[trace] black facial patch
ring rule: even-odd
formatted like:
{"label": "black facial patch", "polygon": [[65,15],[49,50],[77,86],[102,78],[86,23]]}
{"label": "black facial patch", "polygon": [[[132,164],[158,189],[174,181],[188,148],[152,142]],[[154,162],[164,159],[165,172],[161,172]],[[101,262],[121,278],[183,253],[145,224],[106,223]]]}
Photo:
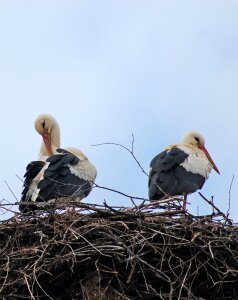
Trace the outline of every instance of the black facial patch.
{"label": "black facial patch", "polygon": [[201,142],[200,141],[198,137],[194,137],[197,142]]}

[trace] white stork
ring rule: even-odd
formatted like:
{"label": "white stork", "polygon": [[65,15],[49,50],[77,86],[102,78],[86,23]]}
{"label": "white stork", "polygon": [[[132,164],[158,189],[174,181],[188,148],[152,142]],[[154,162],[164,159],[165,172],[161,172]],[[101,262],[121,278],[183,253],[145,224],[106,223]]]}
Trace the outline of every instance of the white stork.
{"label": "white stork", "polygon": [[182,195],[184,196],[184,210],[186,207],[186,198],[188,194],[195,192],[202,187],[211,172],[212,168],[220,175],[219,171],[205,147],[205,141],[202,135],[197,132],[192,131],[185,134],[180,144],[171,145],[162,152],[153,158],[150,164],[149,180],[148,184],[149,190],[149,199],[154,200],[165,198],[169,196]]}
{"label": "white stork", "polygon": [[[35,124],[35,128],[38,133],[42,135],[43,139],[38,161],[34,161],[27,165],[25,176],[24,187],[21,200],[22,204],[19,205],[19,210],[22,212],[32,211],[37,209],[37,202],[46,202],[52,200],[56,200],[60,198],[69,198],[78,201],[85,197],[90,193],[97,174],[96,169],[90,162],[86,156],[78,149],[69,147],[65,149],[60,149],[60,131],[58,123],[52,116],[43,114],[37,117]],[[27,205],[23,202],[32,202],[32,204]]]}

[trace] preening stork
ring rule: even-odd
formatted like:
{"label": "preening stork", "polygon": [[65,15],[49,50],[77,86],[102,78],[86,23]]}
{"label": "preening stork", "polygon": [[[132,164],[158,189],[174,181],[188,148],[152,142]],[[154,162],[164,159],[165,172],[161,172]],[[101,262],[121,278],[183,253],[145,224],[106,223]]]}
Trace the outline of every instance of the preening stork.
{"label": "preening stork", "polygon": [[[21,200],[22,204],[19,205],[19,210],[24,213],[38,209],[37,203],[42,202],[54,201],[67,198],[73,200],[78,201],[85,197],[90,193],[97,174],[96,168],[91,163],[86,156],[78,149],[69,147],[65,149],[60,149],[60,129],[58,123],[52,116],[43,114],[43,115],[38,116],[35,122],[35,130],[41,135],[43,139],[39,155],[39,160],[31,162],[26,169],[24,187]],[[25,201],[33,204],[26,205]]]}
{"label": "preening stork", "polygon": [[154,157],[150,164],[149,180],[148,184],[149,190],[149,199],[156,200],[170,196],[184,195],[184,208],[186,208],[186,198],[188,194],[193,193],[202,188],[212,169],[213,169],[220,175],[219,171],[205,147],[205,141],[203,137],[199,132],[192,131],[185,134],[180,144],[171,145],[165,149],[165,150]]}

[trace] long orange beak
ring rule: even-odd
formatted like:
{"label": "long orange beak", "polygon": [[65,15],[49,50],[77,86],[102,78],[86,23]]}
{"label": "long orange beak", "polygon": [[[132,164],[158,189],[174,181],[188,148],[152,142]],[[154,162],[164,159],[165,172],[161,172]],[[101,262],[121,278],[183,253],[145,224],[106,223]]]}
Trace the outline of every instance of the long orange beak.
{"label": "long orange beak", "polygon": [[49,133],[45,131],[44,131],[42,135],[46,148],[47,151],[49,156],[52,156],[53,154],[51,146],[51,137]]}
{"label": "long orange beak", "polygon": [[207,158],[213,167],[214,171],[215,170],[219,175],[220,173],[217,167],[211,157],[209,153],[205,147],[206,146],[199,146],[200,149],[204,152],[207,157]]}

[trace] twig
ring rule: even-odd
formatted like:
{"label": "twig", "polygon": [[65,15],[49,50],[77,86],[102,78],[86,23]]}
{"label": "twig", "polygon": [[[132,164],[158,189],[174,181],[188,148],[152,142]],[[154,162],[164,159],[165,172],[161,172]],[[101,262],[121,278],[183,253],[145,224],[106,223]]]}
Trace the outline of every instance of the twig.
{"label": "twig", "polygon": [[134,153],[134,134],[132,134],[132,142],[131,149],[130,149],[127,147],[119,143],[111,142],[107,142],[96,144],[90,145],[96,147],[96,146],[111,145],[118,146],[124,149],[131,154],[131,155],[136,162],[139,167],[144,174],[148,177],[148,174],[147,173],[141,165],[139,161],[136,157]]}
{"label": "twig", "polygon": [[234,174],[233,174],[231,182],[229,188],[229,200],[228,205],[227,216],[228,218],[230,210],[231,204],[231,190],[234,179]]}
{"label": "twig", "polygon": [[218,211],[221,216],[223,216],[223,217],[228,223],[229,224],[231,225],[232,223],[231,219],[230,219],[216,206],[213,202],[213,201],[208,200],[208,199],[199,192],[198,192],[201,197],[215,209]]}
{"label": "twig", "polygon": [[129,195],[124,193],[111,188],[106,187],[98,185],[99,184],[94,183],[94,186],[98,188],[107,190],[121,195],[131,199],[146,201],[150,201],[150,200],[146,198],[140,197]]}
{"label": "twig", "polygon": [[9,272],[9,264],[10,260],[8,255],[7,257],[6,270],[6,275],[4,279],[4,281],[1,287],[0,292],[1,293],[7,281]]}
{"label": "twig", "polygon": [[28,282],[27,276],[24,272],[23,274],[24,278],[29,292],[31,297],[31,299],[35,300],[35,297],[33,295]]}
{"label": "twig", "polygon": [[17,202],[17,197],[16,196],[6,181],[4,180],[5,183],[10,191],[14,197]]}

